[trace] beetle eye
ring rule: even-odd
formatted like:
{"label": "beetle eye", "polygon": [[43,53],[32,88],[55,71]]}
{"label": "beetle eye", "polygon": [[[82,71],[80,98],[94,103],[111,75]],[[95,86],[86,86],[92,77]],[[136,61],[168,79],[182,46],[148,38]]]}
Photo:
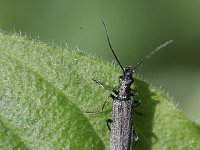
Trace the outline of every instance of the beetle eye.
{"label": "beetle eye", "polygon": [[121,75],[119,78],[120,83],[123,79],[123,77]]}

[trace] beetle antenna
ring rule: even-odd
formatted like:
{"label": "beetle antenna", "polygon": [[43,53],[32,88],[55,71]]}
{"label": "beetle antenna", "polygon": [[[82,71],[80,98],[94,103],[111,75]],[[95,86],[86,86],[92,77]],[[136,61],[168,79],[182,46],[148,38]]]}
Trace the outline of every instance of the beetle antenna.
{"label": "beetle antenna", "polygon": [[118,58],[115,53],[113,48],[112,47],[108,33],[106,25],[102,19],[102,22],[104,26],[107,39],[109,46],[115,58],[123,72],[124,74],[125,72]]}
{"label": "beetle antenna", "polygon": [[166,46],[173,42],[173,40],[170,40],[166,42],[157,47],[152,51],[151,52],[151,53],[142,58],[142,60],[138,62],[134,68],[131,70],[134,70],[139,66],[145,61],[148,59],[160,50]]}

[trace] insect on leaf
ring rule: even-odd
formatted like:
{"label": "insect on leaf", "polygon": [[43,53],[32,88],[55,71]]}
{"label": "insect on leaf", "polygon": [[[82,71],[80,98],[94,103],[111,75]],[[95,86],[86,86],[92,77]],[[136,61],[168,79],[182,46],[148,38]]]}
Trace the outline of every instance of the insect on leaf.
{"label": "insect on leaf", "polygon": [[[38,40],[34,40],[17,34],[12,34],[0,33],[0,129],[0,149],[46,149],[99,150],[109,150],[109,143],[110,133],[106,126],[105,120],[111,116],[111,102],[105,108],[105,112],[97,115],[86,115],[84,112],[88,110],[97,110],[110,91],[106,91],[101,87],[96,85],[92,80],[93,78],[98,80],[113,88],[117,88],[118,84],[117,80],[120,73],[120,69],[93,57],[90,57],[83,53],[58,47],[49,43],[45,43]],[[169,149],[183,150],[192,149],[198,149],[200,146],[200,127],[185,117],[181,111],[177,108],[165,94],[140,79],[136,79],[134,89],[140,92],[139,98],[142,102],[141,106],[136,111],[142,112],[145,116],[135,115],[135,128],[139,135],[140,140],[134,149],[152,150]]]}

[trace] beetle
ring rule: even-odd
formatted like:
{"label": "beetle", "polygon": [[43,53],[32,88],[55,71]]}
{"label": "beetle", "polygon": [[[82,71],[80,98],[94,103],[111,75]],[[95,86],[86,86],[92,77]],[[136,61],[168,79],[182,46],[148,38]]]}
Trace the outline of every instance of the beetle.
{"label": "beetle", "polygon": [[[86,112],[89,113],[98,113],[103,112],[104,107],[110,96],[112,99],[112,119],[108,119],[106,120],[108,128],[111,131],[110,136],[110,149],[113,150],[130,150],[132,146],[132,141],[135,141],[135,145],[139,139],[137,133],[134,128],[134,121],[135,107],[137,107],[141,102],[138,100],[134,100],[133,97],[139,95],[138,92],[131,89],[131,85],[135,82],[134,81],[133,77],[135,69],[139,66],[145,61],[164,47],[173,42],[173,40],[170,40],[164,43],[157,47],[147,55],[141,59],[142,60],[138,62],[134,68],[128,67],[123,68],[118,58],[115,53],[114,49],[112,47],[108,33],[106,25],[103,20],[102,22],[103,24],[105,29],[106,35],[107,40],[110,48],[115,59],[119,65],[123,73],[119,78],[119,86],[117,90],[112,90],[113,93],[108,97],[107,97],[102,106],[101,109],[96,112]],[[93,81],[107,89],[102,83],[97,80],[93,79]],[[109,124],[111,124],[111,128],[110,126]]]}

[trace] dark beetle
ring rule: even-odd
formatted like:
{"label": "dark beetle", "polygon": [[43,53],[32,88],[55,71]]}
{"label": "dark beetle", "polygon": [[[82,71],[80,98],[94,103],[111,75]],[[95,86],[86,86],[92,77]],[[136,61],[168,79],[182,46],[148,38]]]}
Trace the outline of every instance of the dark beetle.
{"label": "dark beetle", "polygon": [[[137,64],[134,68],[129,67],[123,68],[112,47],[110,41],[105,23],[102,21],[105,28],[108,43],[113,54],[120,67],[123,72],[123,75],[119,77],[119,85],[118,90],[113,90],[113,94],[110,94],[110,96],[113,100],[112,105],[112,119],[108,119],[106,122],[108,127],[111,132],[110,145],[110,149],[113,150],[129,150],[131,149],[132,141],[134,140],[136,144],[138,140],[138,136],[136,132],[133,127],[134,125],[134,112],[135,114],[134,108],[140,104],[140,100],[135,100],[131,97],[138,95],[138,92],[135,91],[131,89],[131,86],[134,81],[133,76],[134,70],[139,66],[146,60],[161,49],[172,42],[174,40],[170,40],[161,45],[154,50],[149,54],[147,55],[139,62]],[[104,101],[104,102],[101,108],[98,112],[102,112],[107,101],[109,97]],[[93,81],[105,87],[106,88],[105,86],[98,81],[93,79]],[[109,123],[111,123],[111,127],[110,129]],[[96,113],[94,112],[86,112],[89,113]]]}
{"label": "dark beetle", "polygon": [[131,144],[133,140],[137,142],[138,138],[137,134],[134,129],[133,126],[133,119],[134,109],[140,102],[136,100],[135,101],[130,97],[137,95],[138,93],[132,91],[131,86],[134,81],[132,77],[133,71],[131,68],[127,67],[128,68],[125,68],[123,76],[119,76],[119,85],[120,83],[116,96],[112,95],[110,96],[113,98],[112,107],[112,120],[109,119],[108,122],[111,122],[111,140],[110,144],[111,150],[130,150],[131,146]]}

